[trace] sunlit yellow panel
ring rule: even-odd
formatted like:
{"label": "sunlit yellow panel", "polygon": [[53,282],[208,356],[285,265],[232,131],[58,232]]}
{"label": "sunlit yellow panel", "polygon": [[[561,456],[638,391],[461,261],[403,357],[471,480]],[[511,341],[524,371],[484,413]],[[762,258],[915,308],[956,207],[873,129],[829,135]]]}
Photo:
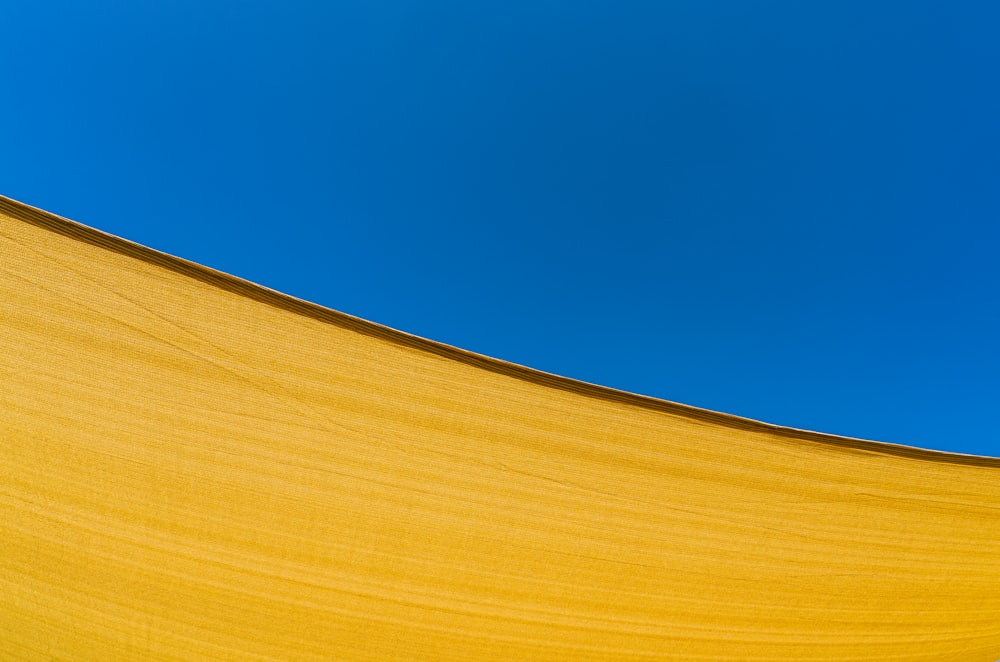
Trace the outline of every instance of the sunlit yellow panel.
{"label": "sunlit yellow panel", "polygon": [[122,240],[8,200],[0,203],[0,660],[735,660],[991,662],[1000,658],[1000,460],[933,452],[786,429],[567,380],[440,345],[328,310]]}

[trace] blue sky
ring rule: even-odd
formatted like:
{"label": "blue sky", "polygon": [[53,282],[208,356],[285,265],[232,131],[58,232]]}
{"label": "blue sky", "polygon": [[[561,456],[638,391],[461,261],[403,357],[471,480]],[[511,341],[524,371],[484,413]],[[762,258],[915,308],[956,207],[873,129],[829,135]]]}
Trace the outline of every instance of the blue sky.
{"label": "blue sky", "polygon": [[785,425],[925,447],[1000,456],[996,420],[1000,390],[1000,120],[1000,4],[987,2],[583,1],[96,2],[1,3],[0,193],[151,246],[364,318],[482,353],[579,379]]}

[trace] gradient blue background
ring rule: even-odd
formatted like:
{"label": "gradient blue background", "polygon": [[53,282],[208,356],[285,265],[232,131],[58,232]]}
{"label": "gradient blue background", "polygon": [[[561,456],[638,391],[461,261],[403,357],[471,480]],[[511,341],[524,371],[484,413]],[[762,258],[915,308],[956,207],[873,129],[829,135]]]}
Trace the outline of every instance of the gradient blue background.
{"label": "gradient blue background", "polygon": [[566,376],[781,424],[911,445],[999,456],[1000,291],[1000,3],[952,1],[566,1],[96,2],[0,3],[0,192],[113,233],[337,309],[433,339]]}

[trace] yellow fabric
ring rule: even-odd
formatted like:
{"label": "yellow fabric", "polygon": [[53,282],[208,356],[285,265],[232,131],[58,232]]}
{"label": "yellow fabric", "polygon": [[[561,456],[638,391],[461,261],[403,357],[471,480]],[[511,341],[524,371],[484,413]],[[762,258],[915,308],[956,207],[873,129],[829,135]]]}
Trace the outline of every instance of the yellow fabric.
{"label": "yellow fabric", "polygon": [[991,662],[1000,657],[1000,462],[789,430],[574,382],[434,344],[275,293],[3,199],[0,208],[0,660],[867,660]]}

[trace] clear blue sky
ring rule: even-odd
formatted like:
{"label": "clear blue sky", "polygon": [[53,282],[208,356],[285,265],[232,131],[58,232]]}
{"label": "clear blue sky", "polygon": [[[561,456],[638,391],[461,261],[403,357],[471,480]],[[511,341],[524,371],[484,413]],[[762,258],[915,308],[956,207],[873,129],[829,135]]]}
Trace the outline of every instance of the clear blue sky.
{"label": "clear blue sky", "polygon": [[785,425],[933,448],[1000,456],[1000,310],[1000,3],[982,1],[524,1],[86,2],[1,3],[0,192],[119,235],[357,316],[472,350],[570,377]]}

